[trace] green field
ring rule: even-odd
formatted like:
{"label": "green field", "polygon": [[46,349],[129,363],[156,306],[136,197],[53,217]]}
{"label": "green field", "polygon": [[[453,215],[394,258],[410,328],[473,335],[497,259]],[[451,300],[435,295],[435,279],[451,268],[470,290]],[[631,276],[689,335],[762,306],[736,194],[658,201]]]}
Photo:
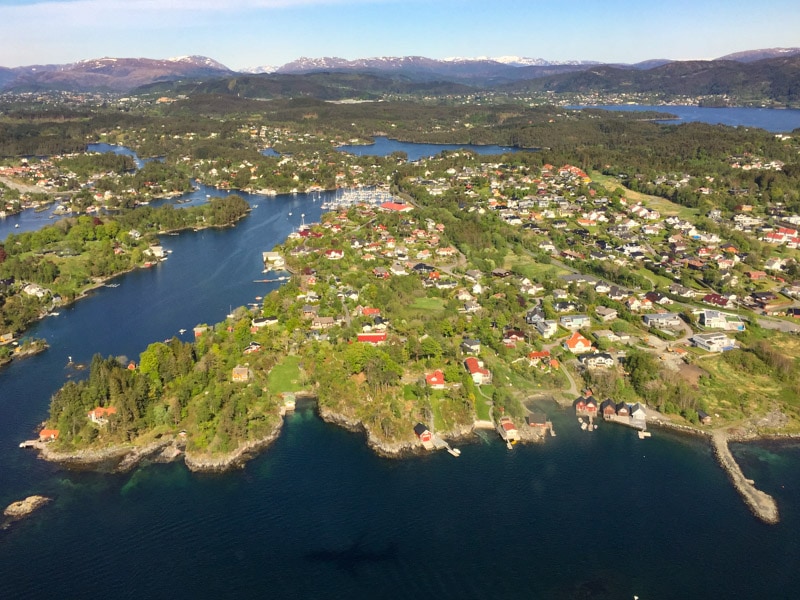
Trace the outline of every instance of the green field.
{"label": "green field", "polygon": [[[663,198],[629,190],[625,187],[625,196],[629,201],[640,202],[648,208],[653,210],[657,210],[663,216],[671,216],[676,215],[683,219],[689,219],[693,217],[697,217],[698,213],[696,209],[687,208]],[[616,177],[604,175],[598,172],[591,172],[589,175],[594,182],[602,185],[610,191],[620,188],[624,188]]]}
{"label": "green field", "polygon": [[411,309],[430,311],[440,311],[444,310],[444,300],[440,298],[430,297],[418,297],[414,301],[410,306]]}
{"label": "green field", "polygon": [[283,392],[296,392],[303,389],[300,365],[301,359],[297,356],[290,355],[286,357],[271,370],[268,376],[268,388],[271,393],[276,394]]}

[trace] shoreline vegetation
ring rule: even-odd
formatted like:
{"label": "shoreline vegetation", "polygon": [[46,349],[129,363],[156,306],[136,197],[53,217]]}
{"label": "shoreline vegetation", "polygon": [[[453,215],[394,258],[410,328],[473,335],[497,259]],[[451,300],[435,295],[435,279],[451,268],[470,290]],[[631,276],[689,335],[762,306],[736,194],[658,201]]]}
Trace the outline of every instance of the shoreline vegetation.
{"label": "shoreline vegetation", "polygon": [[[128,472],[145,462],[164,463],[182,459],[189,471],[201,473],[218,473],[244,468],[245,464],[269,448],[280,437],[284,424],[283,417],[264,438],[243,442],[234,450],[223,454],[187,453],[185,441],[178,436],[167,436],[140,446],[133,444],[118,445],[92,450],[81,450],[73,452],[61,452],[54,450],[48,442],[35,441],[29,442],[42,459],[74,469],[106,470],[116,473]],[[729,442],[787,441],[795,440],[798,436],[754,435],[742,436],[719,430],[708,431],[662,419],[650,420],[651,425],[679,433],[706,438],[713,451],[714,457],[754,516],[768,524],[777,524],[780,520],[777,504],[773,497],[757,488],[754,481],[745,477],[729,448]],[[409,441],[388,443],[376,437],[364,423],[318,404],[315,397],[305,396],[315,403],[316,414],[324,422],[364,436],[365,444],[379,456],[389,459],[401,459],[422,455],[428,452],[418,443]],[[484,429],[477,420],[471,426],[440,433],[442,438],[450,442],[473,443],[477,441],[477,430]],[[523,437],[519,443],[543,443],[544,437]],[[567,407],[564,403],[557,403],[562,409]]]}

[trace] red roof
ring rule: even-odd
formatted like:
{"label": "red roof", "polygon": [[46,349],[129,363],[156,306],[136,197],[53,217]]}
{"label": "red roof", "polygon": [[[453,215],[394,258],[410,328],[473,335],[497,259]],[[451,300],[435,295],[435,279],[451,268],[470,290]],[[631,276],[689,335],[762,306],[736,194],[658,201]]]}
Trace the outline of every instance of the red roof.
{"label": "red roof", "polygon": [[443,372],[440,370],[436,370],[426,376],[426,381],[430,386],[437,385],[444,385],[445,381]]}
{"label": "red roof", "polygon": [[360,342],[372,343],[375,344],[386,341],[387,336],[387,332],[371,332],[367,333],[361,333],[357,335],[357,341]]}
{"label": "red roof", "polygon": [[114,407],[97,407],[88,413],[89,418],[95,419],[104,418],[110,415],[116,414],[118,410]]}
{"label": "red roof", "polygon": [[59,436],[59,430],[55,429],[42,429],[39,433],[39,439],[57,439]]}
{"label": "red roof", "polygon": [[409,211],[414,209],[411,205],[392,202],[386,202],[381,204],[381,208],[385,210],[400,212],[404,212]]}

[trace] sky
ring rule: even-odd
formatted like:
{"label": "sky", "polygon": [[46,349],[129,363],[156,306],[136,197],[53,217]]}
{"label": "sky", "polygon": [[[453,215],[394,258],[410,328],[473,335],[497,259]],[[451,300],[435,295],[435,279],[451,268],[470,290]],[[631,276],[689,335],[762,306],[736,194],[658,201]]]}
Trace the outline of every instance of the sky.
{"label": "sky", "polygon": [[102,57],[142,57],[159,59],[189,55],[208,56],[234,69],[267,65],[279,66],[301,57],[335,56],[350,59],[384,56],[425,56],[430,58],[518,56],[551,60],[588,60],[630,63],[656,58],[679,60],[711,59],[742,50],[781,47],[800,47],[800,3],[795,0],[763,0],[757,3],[741,0],[573,0],[565,3],[552,0],[15,0],[0,0],[0,66],[10,67],[39,64],[61,64]]}

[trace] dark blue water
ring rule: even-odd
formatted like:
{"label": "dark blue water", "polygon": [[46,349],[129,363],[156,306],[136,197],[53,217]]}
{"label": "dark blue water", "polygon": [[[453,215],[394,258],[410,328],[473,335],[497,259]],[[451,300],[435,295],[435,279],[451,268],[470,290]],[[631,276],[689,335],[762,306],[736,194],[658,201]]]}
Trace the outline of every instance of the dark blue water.
{"label": "dark blue water", "polygon": [[591,434],[580,431],[574,418],[547,405],[559,435],[542,445],[508,450],[491,435],[463,448],[459,459],[441,453],[397,462],[378,458],[365,447],[362,437],[322,423],[308,406],[289,418],[277,443],[241,471],[220,475],[194,475],[179,464],[146,466],[124,476],[63,471],[16,447],[45,418],[50,395],[67,379],[67,356],[84,363],[96,352],[135,358],[149,343],[177,335],[179,329],[222,320],[232,306],[247,304],[272,288],[263,282],[261,255],[301,223],[317,219],[326,194],[265,197],[242,194],[257,208],[235,228],[162,236],[163,246],[173,251],[164,264],[118,277],[118,288],[106,288],[38,324],[30,333],[50,341],[50,351],[0,370],[0,506],[37,492],[55,497],[54,503],[0,535],[0,598],[39,598],[56,592],[70,598],[225,598],[229,597],[354,598],[623,598],[793,598],[800,583],[800,445],[736,445],[734,451],[748,475],[777,499],[783,520],[777,526],[764,526],[749,513],[702,441],[659,431],[643,442],[630,430],[608,425]]}
{"label": "dark blue water", "polygon": [[493,155],[519,151],[519,149],[494,145],[475,145],[429,144],[402,142],[382,136],[375,136],[374,144],[364,145],[344,145],[337,148],[341,151],[358,156],[387,156],[393,152],[406,152],[409,161],[414,161],[422,158],[431,157],[444,151],[454,151],[464,149],[483,155]]}
{"label": "dark blue water", "polygon": [[800,127],[800,109],[778,109],[735,107],[707,107],[664,105],[655,106],[651,105],[597,105],[595,106],[572,106],[567,108],[596,108],[608,110],[632,112],[637,111],[656,111],[674,114],[678,119],[663,122],[667,123],[678,124],[686,122],[700,122],[712,124],[761,128],[773,132],[789,132]]}

